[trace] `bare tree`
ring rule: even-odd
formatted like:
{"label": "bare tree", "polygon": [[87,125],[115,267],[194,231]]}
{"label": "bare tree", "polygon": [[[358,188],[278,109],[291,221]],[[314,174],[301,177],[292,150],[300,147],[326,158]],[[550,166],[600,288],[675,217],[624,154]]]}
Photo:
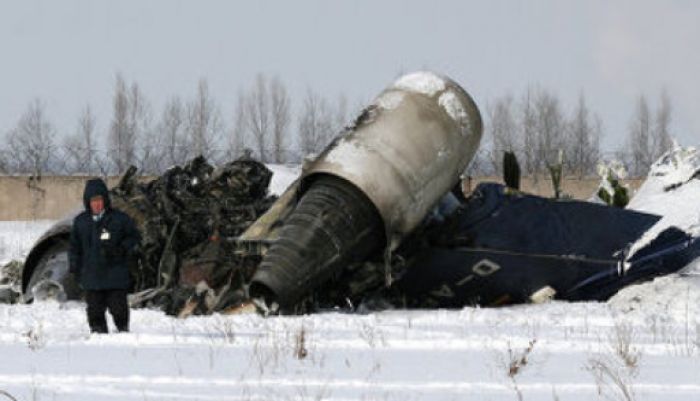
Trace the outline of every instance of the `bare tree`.
{"label": "bare tree", "polygon": [[189,147],[188,143],[188,139],[185,132],[185,111],[179,97],[175,96],[166,102],[162,113],[161,120],[156,131],[161,138],[164,153],[163,160],[164,167],[183,164],[187,161]]}
{"label": "bare tree", "polygon": [[97,168],[100,163],[98,152],[98,143],[95,132],[96,124],[96,119],[89,104],[88,103],[81,113],[78,120],[76,132],[72,135],[66,136],[63,146],[65,161],[64,171],[71,173],[93,174],[97,172]]}
{"label": "bare tree", "polygon": [[537,158],[536,152],[537,150],[537,120],[535,110],[533,88],[528,88],[523,96],[520,105],[520,133],[522,144],[522,158],[524,161],[524,169],[528,174],[533,175],[539,172],[540,166],[540,162]]}
{"label": "bare tree", "polygon": [[134,139],[135,146],[134,159],[132,163],[137,165],[142,173],[153,174],[159,171],[164,154],[161,142],[160,137],[153,132],[152,127],[152,123],[151,106],[143,94],[138,84],[135,81],[131,86],[129,92],[128,124],[129,130]]}
{"label": "bare tree", "polygon": [[334,129],[333,124],[333,116],[327,101],[318,94],[308,88],[298,121],[298,128],[300,143],[300,147],[303,157],[320,151],[332,137]]}
{"label": "bare tree", "polygon": [[213,158],[219,142],[221,138],[221,134],[223,127],[219,109],[214,100],[210,95],[207,80],[203,78],[199,80],[196,98],[188,104],[187,117],[187,135],[193,152],[192,156],[202,155],[208,158]]}
{"label": "bare tree", "polygon": [[122,172],[130,165],[134,163],[136,156],[136,136],[130,121],[131,116],[129,94],[126,83],[121,75],[117,73],[113,101],[113,115],[108,136],[108,144],[109,156],[117,172]]}
{"label": "bare tree", "polygon": [[228,153],[230,158],[233,159],[240,157],[243,153],[246,145],[246,140],[248,124],[246,113],[247,101],[246,96],[243,92],[239,91],[236,102],[236,106],[234,112],[233,124],[228,141]]}
{"label": "bare tree", "polygon": [[158,129],[145,131],[143,135],[139,135],[139,139],[138,166],[142,174],[149,174],[153,175],[158,174],[163,171],[166,167],[167,150],[165,138]]}
{"label": "bare tree", "polygon": [[9,134],[8,141],[8,155],[10,164],[14,166],[14,171],[21,173],[27,173],[38,176],[50,170],[50,160],[55,147],[53,139],[54,135],[54,128],[47,118],[44,103],[38,98],[30,102],[26,110],[20,118],[15,128]]}
{"label": "bare tree", "polygon": [[490,160],[494,170],[500,173],[502,168],[503,153],[507,151],[516,151],[517,147],[517,127],[513,113],[513,99],[510,95],[497,99],[493,105],[487,109],[489,120],[488,133],[493,142]]}
{"label": "bare tree", "polygon": [[561,112],[559,99],[553,94],[544,90],[540,90],[537,95],[534,103],[536,120],[535,121],[537,135],[535,153],[536,160],[539,164],[539,170],[546,167],[556,164],[560,153],[565,148],[564,137],[564,119]]}
{"label": "bare tree", "polygon": [[660,97],[660,104],[656,114],[656,118],[653,135],[654,160],[672,148],[672,140],[669,130],[672,108],[670,99],[666,90],[663,90]]}
{"label": "bare tree", "polygon": [[285,161],[286,140],[285,139],[290,119],[290,101],[286,89],[282,83],[278,78],[274,78],[270,85],[270,98],[273,142],[273,162],[277,163],[281,163]]}
{"label": "bare tree", "polygon": [[633,173],[638,176],[646,174],[653,160],[653,145],[651,135],[651,121],[649,108],[646,99],[644,95],[640,95],[638,99],[637,104],[633,118],[630,123],[628,143],[630,152]]}
{"label": "bare tree", "polygon": [[270,135],[270,107],[267,95],[267,82],[264,75],[258,73],[255,84],[248,94],[246,101],[246,112],[249,132],[256,145],[259,159],[263,162],[267,162],[267,148]]}
{"label": "bare tree", "polygon": [[571,119],[568,125],[566,145],[566,164],[571,172],[581,177],[594,172],[600,155],[600,148],[601,124],[600,120],[596,115],[592,115],[587,106],[583,92],[579,97],[577,106]]}

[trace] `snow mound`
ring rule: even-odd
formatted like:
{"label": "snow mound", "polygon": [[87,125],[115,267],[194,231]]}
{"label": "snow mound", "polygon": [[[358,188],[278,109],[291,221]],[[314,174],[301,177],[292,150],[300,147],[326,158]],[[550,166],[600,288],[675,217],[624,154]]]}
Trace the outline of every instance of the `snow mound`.
{"label": "snow mound", "polygon": [[658,317],[666,321],[681,322],[687,321],[693,325],[700,324],[700,276],[686,276],[674,274],[657,278],[653,281],[624,288],[611,298],[608,302],[612,309],[625,314],[638,315],[645,317]]}
{"label": "snow mound", "polygon": [[674,149],[664,155],[651,166],[650,176],[658,177],[669,188],[680,185],[687,182],[695,176],[700,173],[700,154],[695,147],[681,147],[677,144],[674,144]]}
{"label": "snow mound", "polygon": [[693,236],[700,236],[700,156],[695,148],[674,146],[674,149],[665,154],[653,165],[647,178],[628,205],[628,209],[654,214],[662,216],[660,220],[639,239],[632,247],[629,254],[630,257],[640,249],[647,245],[662,232],[673,225]]}
{"label": "snow mound", "polygon": [[428,96],[432,96],[445,89],[445,82],[443,78],[432,72],[421,71],[408,74],[401,77],[394,83],[393,87],[405,90],[424,94]]}

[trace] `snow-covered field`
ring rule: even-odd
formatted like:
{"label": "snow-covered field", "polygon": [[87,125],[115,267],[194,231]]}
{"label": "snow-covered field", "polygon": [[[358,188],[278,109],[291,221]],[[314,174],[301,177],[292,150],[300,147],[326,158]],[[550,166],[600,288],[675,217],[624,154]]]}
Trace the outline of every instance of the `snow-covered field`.
{"label": "snow-covered field", "polygon": [[263,318],[255,315],[193,317],[181,321],[150,310],[133,310],[131,334],[88,335],[82,303],[42,303],[30,305],[0,305],[0,387],[20,400],[481,400],[519,399],[546,400],[636,399],[641,400],[700,400],[700,281],[669,276],[648,285],[628,289],[608,303],[558,303],[490,309],[468,308],[457,311],[391,311],[367,315],[328,313],[311,316]]}
{"label": "snow-covered field", "polygon": [[[365,315],[326,313],[309,316],[264,318],[254,315],[192,317],[182,321],[151,310],[133,310],[130,334],[89,335],[82,303],[38,303],[30,305],[0,305],[0,401],[8,394],[19,400],[438,400],[700,400],[700,260],[685,269],[688,274],[667,276],[643,285],[628,287],[607,303],[555,303],[486,309],[476,308],[448,311],[389,311]],[[22,257],[50,222],[0,222],[0,261]],[[700,218],[691,213],[682,221],[669,217],[668,221],[694,230]],[[671,206],[664,200],[639,204],[645,210]],[[286,185],[274,180],[273,192]],[[688,204],[672,206],[688,213]],[[298,173],[291,169],[285,173],[292,178]]]}
{"label": "snow-covered field", "polygon": [[[20,400],[502,400],[554,400],[626,399],[649,400],[700,400],[700,276],[671,276],[624,290],[608,303],[559,303],[517,306],[495,309],[467,308],[456,311],[391,311],[367,315],[330,313],[311,316],[262,318],[256,315],[193,317],[181,321],[152,310],[133,310],[131,334],[89,335],[82,303],[40,303],[29,305],[0,305],[0,389]],[[0,243],[5,244],[0,260],[24,255],[48,222],[0,222]],[[687,270],[700,271],[698,261]]]}

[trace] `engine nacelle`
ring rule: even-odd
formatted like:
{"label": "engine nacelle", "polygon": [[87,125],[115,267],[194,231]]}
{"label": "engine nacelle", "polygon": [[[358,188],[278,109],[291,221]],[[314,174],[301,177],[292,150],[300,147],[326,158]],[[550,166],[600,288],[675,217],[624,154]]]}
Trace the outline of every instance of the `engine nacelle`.
{"label": "engine nacelle", "polygon": [[387,246],[392,249],[398,246],[403,238],[416,228],[434,206],[458,181],[477,150],[482,135],[482,121],[474,101],[459,85],[450,79],[428,72],[419,72],[403,76],[380,94],[370,106],[366,108],[351,127],[304,167],[297,196],[298,202],[294,210],[285,218],[278,237],[268,250],[251,283],[251,297],[261,297],[284,306],[290,306],[349,264],[364,259],[372,252]]}

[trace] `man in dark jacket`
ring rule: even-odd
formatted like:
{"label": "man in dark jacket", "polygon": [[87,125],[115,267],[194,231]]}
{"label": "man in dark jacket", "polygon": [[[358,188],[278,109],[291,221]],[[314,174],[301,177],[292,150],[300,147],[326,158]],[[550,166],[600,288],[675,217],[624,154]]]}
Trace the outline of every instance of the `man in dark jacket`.
{"label": "man in dark jacket", "polygon": [[86,184],[83,197],[85,210],[74,219],[70,240],[70,269],[77,281],[85,291],[88,323],[92,332],[101,333],[108,333],[105,313],[108,308],[118,331],[129,331],[129,309],[127,301],[127,292],[130,286],[130,278],[128,262],[138,251],[140,236],[132,219],[124,213],[111,207],[109,194],[106,184],[100,179],[91,179]]}

